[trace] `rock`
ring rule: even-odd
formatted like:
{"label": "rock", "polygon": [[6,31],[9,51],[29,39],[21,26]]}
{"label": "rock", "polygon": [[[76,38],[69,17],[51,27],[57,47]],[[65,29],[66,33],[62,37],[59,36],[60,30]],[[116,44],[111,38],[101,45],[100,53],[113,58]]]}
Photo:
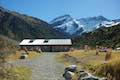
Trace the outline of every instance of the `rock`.
{"label": "rock", "polygon": [[81,78],[89,76],[87,73],[83,72],[84,73],[80,73],[79,79],[81,79]]}
{"label": "rock", "polygon": [[77,68],[77,66],[75,65],[71,65],[68,67],[73,68]]}
{"label": "rock", "polygon": [[99,80],[99,79],[94,77],[88,76],[89,77],[85,77],[79,80]]}
{"label": "rock", "polygon": [[22,54],[20,58],[21,59],[25,59],[29,56],[26,54]]}
{"label": "rock", "polygon": [[77,66],[75,65],[71,65],[67,67],[66,67],[64,71],[66,72],[67,71],[74,72],[74,74],[77,70]]}
{"label": "rock", "polygon": [[72,80],[72,77],[76,74],[70,71],[66,71],[63,75],[63,76],[65,79],[66,80]]}

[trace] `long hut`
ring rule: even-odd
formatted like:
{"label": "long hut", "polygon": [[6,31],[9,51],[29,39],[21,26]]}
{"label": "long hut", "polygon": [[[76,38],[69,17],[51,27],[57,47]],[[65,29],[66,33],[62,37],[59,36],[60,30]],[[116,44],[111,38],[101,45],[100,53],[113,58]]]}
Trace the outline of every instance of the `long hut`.
{"label": "long hut", "polygon": [[23,39],[25,40],[21,41],[19,45],[20,45],[21,49],[34,50],[41,50],[43,52],[62,52],[69,51],[72,45],[72,43],[71,39]]}

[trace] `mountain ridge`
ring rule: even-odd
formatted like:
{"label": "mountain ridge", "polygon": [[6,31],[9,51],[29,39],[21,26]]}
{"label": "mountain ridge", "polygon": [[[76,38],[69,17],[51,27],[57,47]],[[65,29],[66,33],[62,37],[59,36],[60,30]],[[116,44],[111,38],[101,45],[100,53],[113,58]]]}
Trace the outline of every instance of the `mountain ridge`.
{"label": "mountain ridge", "polygon": [[[119,18],[118,20],[110,20],[102,16],[101,15],[92,17],[84,18],[76,19],[71,16],[67,14],[62,16],[61,16],[54,19],[49,23],[54,27],[52,28],[54,28],[58,30],[58,31],[62,31],[63,33],[67,33],[68,34],[72,37],[74,37],[80,35],[85,32],[88,32],[93,31],[98,28],[101,27],[105,26],[103,27],[109,27],[115,25],[117,24],[115,23],[120,24],[117,22],[120,22]],[[75,31],[72,31],[73,30]]]}
{"label": "mountain ridge", "polygon": [[53,29],[51,25],[44,21],[40,19],[34,17],[28,16],[24,14],[22,14],[12,11],[10,11],[1,7],[0,8],[0,34],[4,36],[8,37],[12,39],[20,41],[24,39],[25,38],[65,38],[65,35],[62,33]]}

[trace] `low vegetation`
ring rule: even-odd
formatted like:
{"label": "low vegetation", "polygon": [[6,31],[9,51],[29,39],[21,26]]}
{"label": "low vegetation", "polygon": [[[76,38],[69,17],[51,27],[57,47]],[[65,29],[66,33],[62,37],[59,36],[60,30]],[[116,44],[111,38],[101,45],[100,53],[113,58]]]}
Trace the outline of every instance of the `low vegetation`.
{"label": "low vegetation", "polygon": [[23,67],[9,67],[11,68],[6,67],[2,68],[4,67],[0,67],[0,80],[31,80],[30,77],[31,79],[30,74],[31,76],[31,70],[29,68]]}
{"label": "low vegetation", "polygon": [[102,76],[106,76],[111,80],[111,79],[114,80],[112,79],[117,80],[119,80],[120,78],[120,59],[115,59],[117,60],[112,60],[109,62],[105,64],[101,64],[95,71],[95,74]]}
{"label": "low vegetation", "polygon": [[[9,61],[14,61],[20,59],[22,51],[17,51],[15,54],[9,55],[6,59]],[[28,51],[28,53],[29,53],[27,58],[29,59],[33,59],[39,57],[41,54],[35,51]]]}
{"label": "low vegetation", "polygon": [[[58,58],[59,61],[64,62],[65,62],[65,64],[69,64],[67,65],[72,64],[74,64],[69,61],[66,63],[66,57],[65,55],[68,55],[77,59],[82,62],[80,62],[80,63],[84,62],[84,64],[87,64],[85,65],[92,63],[96,64],[104,62],[105,53],[104,55],[104,53],[99,55],[100,56],[96,56],[95,51],[96,50],[92,50],[88,52],[86,52],[83,50],[74,50],[76,51],[68,52],[64,53],[59,55]],[[77,63],[79,65],[79,62],[78,63],[76,61],[76,65]],[[80,66],[81,66],[82,65],[80,65]]]}
{"label": "low vegetation", "polygon": [[[57,57],[59,61],[64,63],[66,66],[72,64],[76,64],[80,70],[81,68],[86,70],[94,74],[95,75],[103,77],[106,77],[113,80],[113,79],[118,80],[120,79],[120,58],[119,60],[120,52],[118,51],[112,51],[111,59],[109,61],[105,61],[105,59],[106,53],[104,52],[100,52],[99,55],[96,55],[96,51],[94,50],[90,50],[86,52],[83,50],[74,50],[76,51],[68,52],[61,54],[58,56]],[[69,60],[68,57],[65,56],[69,56]],[[73,60],[75,61],[72,61]]]}
{"label": "low vegetation", "polygon": [[4,36],[0,35],[0,61],[5,61],[5,58],[12,54],[15,54],[18,49],[17,44],[17,42]]}
{"label": "low vegetation", "polygon": [[[0,80],[30,80],[31,72],[31,70],[29,68],[25,67],[16,67],[12,64],[8,63],[8,59],[9,61],[8,57],[11,57],[9,56],[14,55],[15,58],[17,56],[15,56],[19,48],[17,45],[17,42],[4,36],[0,35]],[[14,58],[12,57],[12,59],[16,59]]]}

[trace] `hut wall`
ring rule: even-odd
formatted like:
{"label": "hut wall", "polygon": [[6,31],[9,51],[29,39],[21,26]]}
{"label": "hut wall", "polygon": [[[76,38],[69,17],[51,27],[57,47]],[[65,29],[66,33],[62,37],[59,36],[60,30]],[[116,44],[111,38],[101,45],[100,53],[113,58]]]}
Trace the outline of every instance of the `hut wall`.
{"label": "hut wall", "polygon": [[44,52],[60,52],[69,51],[70,47],[71,46],[41,46],[41,50]]}
{"label": "hut wall", "polygon": [[56,46],[51,46],[53,45],[49,46],[21,46],[21,48],[27,48],[27,50],[34,50],[41,49],[42,52],[65,52],[70,50],[71,46],[67,46],[63,45],[59,46],[60,45]]}

